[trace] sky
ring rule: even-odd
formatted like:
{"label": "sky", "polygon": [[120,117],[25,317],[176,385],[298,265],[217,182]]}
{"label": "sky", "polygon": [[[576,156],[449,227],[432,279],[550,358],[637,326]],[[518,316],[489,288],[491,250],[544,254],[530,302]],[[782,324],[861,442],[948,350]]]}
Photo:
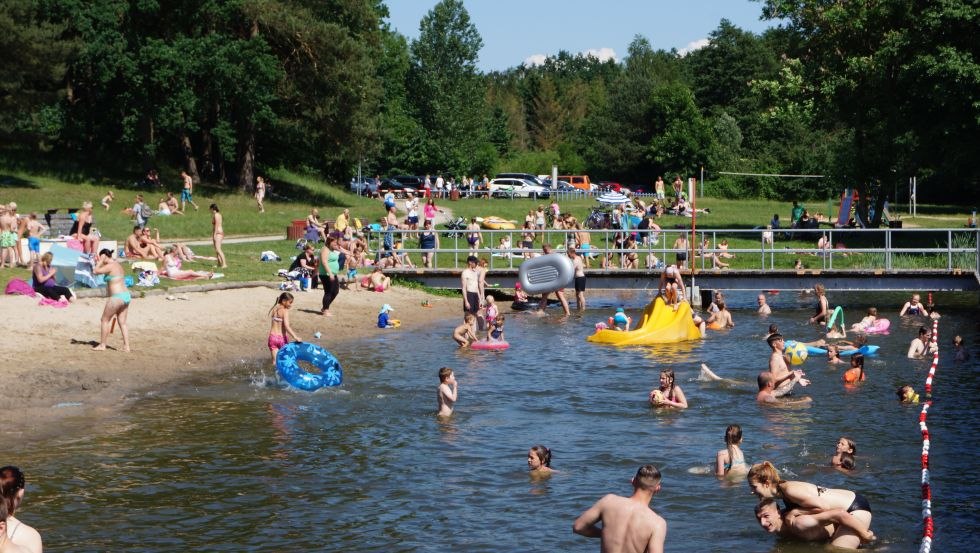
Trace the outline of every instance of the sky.
{"label": "sky", "polygon": [[[706,45],[708,35],[725,18],[744,30],[760,33],[774,23],[758,20],[762,9],[762,2],[746,0],[464,0],[464,4],[484,43],[478,64],[482,71],[502,70],[525,63],[532,64],[563,50],[573,53],[591,52],[601,59],[612,57],[619,61],[626,55],[628,45],[637,34],[647,37],[654,49],[668,50],[675,48],[682,53]],[[418,37],[420,20],[439,0],[387,0],[391,26],[411,40]]]}

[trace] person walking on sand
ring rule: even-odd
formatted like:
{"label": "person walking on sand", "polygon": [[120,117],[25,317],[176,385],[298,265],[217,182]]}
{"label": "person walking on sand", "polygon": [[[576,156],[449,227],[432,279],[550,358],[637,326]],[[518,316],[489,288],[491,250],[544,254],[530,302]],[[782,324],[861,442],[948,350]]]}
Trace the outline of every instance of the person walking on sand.
{"label": "person walking on sand", "polygon": [[[607,494],[577,518],[573,525],[573,532],[590,538],[601,538],[600,550],[604,553],[663,553],[667,527],[666,521],[648,506],[661,487],[661,473],[654,465],[645,465],[640,467],[632,480],[634,490],[631,497],[624,497],[613,494]],[[601,521],[602,527],[596,526]]]}
{"label": "person walking on sand", "polygon": [[200,208],[193,200],[193,181],[192,177],[188,175],[186,171],[181,171],[181,177],[183,184],[181,195],[181,211],[186,211],[186,204],[189,203],[193,206],[196,211]]}
{"label": "person walking on sand", "polygon": [[212,237],[218,263],[220,268],[227,268],[226,260],[221,247],[224,235],[223,228],[223,217],[217,205],[213,203],[209,206],[212,213],[213,232]]}
{"label": "person walking on sand", "polygon": [[447,417],[453,414],[454,405],[458,398],[458,392],[457,383],[452,369],[448,367],[442,367],[439,371],[440,384],[437,391],[437,397],[439,409],[438,415],[441,417]]}
{"label": "person walking on sand", "polygon": [[123,351],[129,352],[130,348],[127,321],[129,305],[132,299],[124,281],[125,277],[125,271],[119,263],[112,258],[112,251],[108,249],[102,249],[98,254],[93,273],[105,275],[107,286],[108,298],[101,319],[101,330],[100,343],[92,349],[102,351],[107,349],[106,341],[115,324],[113,318],[117,322],[120,329],[123,341]]}

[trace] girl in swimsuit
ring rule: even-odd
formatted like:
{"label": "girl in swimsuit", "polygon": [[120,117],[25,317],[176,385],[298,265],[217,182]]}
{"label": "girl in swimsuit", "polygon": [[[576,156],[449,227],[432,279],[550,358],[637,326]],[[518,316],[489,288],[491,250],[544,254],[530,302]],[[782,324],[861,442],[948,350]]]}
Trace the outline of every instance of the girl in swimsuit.
{"label": "girl in swimsuit", "polygon": [[551,461],[551,453],[550,449],[542,445],[536,445],[531,447],[528,453],[527,463],[529,468],[529,472],[531,476],[547,476],[554,472],[550,465]]}
{"label": "girl in swimsuit", "polygon": [[220,268],[227,268],[226,260],[221,247],[224,235],[223,231],[222,216],[217,205],[213,203],[209,206],[212,213],[213,235],[213,243],[216,253],[217,260]]}
{"label": "girl in swimsuit", "polygon": [[681,388],[675,384],[675,375],[673,369],[663,369],[660,374],[659,387],[650,392],[649,397],[650,402],[656,407],[670,407],[684,409],[688,407],[688,403],[684,394]]}
{"label": "girl in swimsuit", "polygon": [[748,471],[740,445],[742,441],[742,431],[739,425],[734,424],[727,427],[725,437],[726,448],[717,452],[716,459],[716,475],[733,477],[743,475]]}
{"label": "girl in swimsuit", "polygon": [[97,263],[93,270],[94,274],[105,275],[109,297],[106,303],[101,319],[101,332],[100,343],[92,349],[97,350],[105,350],[107,339],[114,325],[113,318],[118,323],[123,340],[123,351],[129,352],[130,350],[127,321],[129,305],[131,301],[131,295],[124,281],[125,272],[122,266],[112,258],[112,250],[104,249],[98,253]]}
{"label": "girl in swimsuit", "polygon": [[873,537],[870,528],[872,517],[869,501],[861,495],[849,490],[839,489],[831,489],[800,481],[782,481],[772,463],[766,461],[751,467],[746,477],[753,494],[761,499],[774,498],[782,498],[787,511],[797,508],[816,514],[839,509],[845,511],[858,519],[860,531],[840,525],[831,537],[831,545],[844,548],[857,549],[861,542]]}
{"label": "girl in swimsuit", "polygon": [[853,457],[856,452],[856,445],[854,441],[849,438],[842,436],[837,443],[835,453],[831,461],[831,465],[835,467],[842,467],[842,456],[848,454]]}
{"label": "girl in swimsuit", "polygon": [[504,332],[504,315],[500,314],[488,323],[488,328],[487,341],[505,341]]}
{"label": "girl in swimsuit", "polygon": [[278,352],[281,348],[287,344],[286,335],[290,337],[294,340],[298,342],[302,341],[292,329],[289,323],[288,313],[294,301],[294,297],[291,293],[283,292],[278,298],[276,304],[270,309],[271,325],[268,340],[268,346],[271,353],[273,365],[275,365]]}
{"label": "girl in swimsuit", "polygon": [[920,302],[920,294],[913,294],[910,300],[904,304],[898,316],[911,315],[923,315],[928,316],[928,313],[925,307]]}

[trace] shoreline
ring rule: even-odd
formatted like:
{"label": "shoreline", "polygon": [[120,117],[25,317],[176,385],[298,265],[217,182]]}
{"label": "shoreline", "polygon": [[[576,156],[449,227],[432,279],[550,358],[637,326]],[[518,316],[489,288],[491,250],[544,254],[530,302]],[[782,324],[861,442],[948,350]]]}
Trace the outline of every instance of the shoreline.
{"label": "shoreline", "polygon": [[[75,417],[102,417],[116,413],[145,391],[224,368],[243,358],[271,360],[266,343],[269,326],[268,312],[281,292],[267,283],[247,283],[253,286],[194,291],[175,289],[133,296],[128,322],[132,352],[122,352],[119,330],[109,336],[107,351],[99,352],[90,349],[99,339],[99,322],[105,302],[104,296],[79,298],[65,309],[39,306],[37,299],[10,294],[0,299],[0,305],[15,334],[0,344],[0,355],[4,360],[5,393],[0,398],[0,406],[7,414],[8,424],[6,433],[31,442],[63,432],[58,422]],[[323,336],[316,342],[330,350],[330,345],[358,340],[368,333],[377,332],[377,315],[382,303],[391,304],[403,330],[423,328],[427,323],[461,314],[459,299],[432,295],[424,291],[396,286],[382,293],[343,289],[331,308],[332,318],[320,315],[321,290],[294,293],[295,301],[290,313],[291,326],[302,339],[311,341],[316,330]],[[420,307],[425,299],[432,307]]]}

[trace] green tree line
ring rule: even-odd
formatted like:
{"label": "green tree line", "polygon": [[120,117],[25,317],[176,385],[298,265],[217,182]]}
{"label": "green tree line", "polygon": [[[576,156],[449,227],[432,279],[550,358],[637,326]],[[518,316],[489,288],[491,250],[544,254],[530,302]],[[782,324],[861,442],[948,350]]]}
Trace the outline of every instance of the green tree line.
{"label": "green tree line", "polygon": [[[721,20],[705,47],[686,54],[654,48],[647,37],[635,36],[622,60],[608,62],[563,51],[539,64],[483,73],[477,67],[485,29],[476,29],[461,0],[441,0],[420,20],[418,39],[410,40],[389,27],[387,7],[379,0],[0,0],[0,43],[6,55],[0,66],[0,139],[6,149],[88,160],[124,160],[133,170],[164,166],[180,167],[196,178],[248,191],[257,171],[278,166],[307,170],[344,183],[360,165],[367,174],[415,173],[480,174],[503,170],[544,173],[557,163],[563,173],[581,173],[649,188],[658,175],[697,175],[704,166],[712,195],[781,198],[827,197],[850,185],[882,200],[914,174],[920,178],[920,200],[941,201],[976,197],[978,169],[971,156],[980,149],[980,68],[974,36],[980,8],[971,0],[847,2],[828,0],[762,0],[759,11],[780,24],[760,36]],[[724,176],[723,172],[827,175],[822,180]]]}

